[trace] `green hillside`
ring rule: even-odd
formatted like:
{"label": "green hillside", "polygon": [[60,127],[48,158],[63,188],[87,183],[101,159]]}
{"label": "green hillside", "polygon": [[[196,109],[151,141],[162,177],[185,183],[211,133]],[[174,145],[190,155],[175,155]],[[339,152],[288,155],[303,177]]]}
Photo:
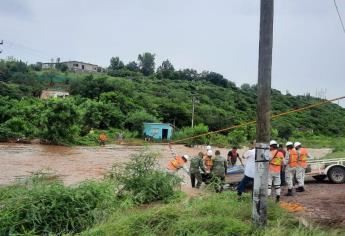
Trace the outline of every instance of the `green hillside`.
{"label": "green hillside", "polygon": [[[239,87],[219,74],[212,72],[206,72],[198,73],[194,70],[188,69],[176,71],[169,61],[165,61],[155,72],[151,70],[152,63],[145,68],[145,63],[139,63],[136,68],[132,62],[125,65],[117,58],[113,58],[107,73],[88,74],[54,70],[43,70],[32,65],[28,65],[19,61],[0,61],[0,139],[5,140],[18,137],[39,138],[44,139],[48,142],[61,144],[72,143],[85,143],[96,138],[89,134],[90,129],[99,130],[107,130],[111,136],[119,132],[125,132],[126,137],[140,137],[142,128],[142,122],[151,122],[155,121],[166,122],[175,125],[177,132],[175,137],[184,137],[188,135],[208,131],[212,131],[238,124],[255,119],[256,109],[256,86],[245,84]],[[291,114],[272,121],[272,137],[284,140],[293,137],[313,135],[344,136],[345,132],[345,109],[335,104],[327,104],[307,111]],[[308,96],[301,96],[283,95],[280,91],[272,89],[272,114],[278,113],[320,102],[319,99]],[[217,135],[212,135],[204,138],[201,142],[214,142],[222,145],[240,143],[255,137],[255,127],[252,125]],[[72,96],[64,100],[59,99],[41,100],[37,98],[43,89],[68,90]],[[197,99],[195,110],[195,129],[190,131],[192,111],[192,96]]]}

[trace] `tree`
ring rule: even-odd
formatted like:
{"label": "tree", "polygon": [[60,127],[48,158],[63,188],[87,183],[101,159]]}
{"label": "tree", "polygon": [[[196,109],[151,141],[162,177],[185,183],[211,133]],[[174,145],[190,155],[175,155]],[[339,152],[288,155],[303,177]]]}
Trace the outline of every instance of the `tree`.
{"label": "tree", "polygon": [[175,71],[174,67],[169,60],[166,60],[162,62],[161,66],[158,67],[157,72],[157,77],[160,78],[170,79]]}
{"label": "tree", "polygon": [[73,143],[76,136],[78,136],[79,130],[78,124],[79,120],[79,113],[76,106],[72,102],[72,100],[67,99],[65,100],[51,100],[46,103],[41,119],[41,126],[43,129],[43,137],[53,144],[60,144]]}
{"label": "tree", "polygon": [[128,69],[130,71],[135,72],[139,72],[140,70],[139,66],[138,65],[135,61],[132,61],[130,62],[125,66],[127,70]]}
{"label": "tree", "polygon": [[227,87],[228,85],[228,80],[223,77],[224,76],[218,73],[206,71],[203,71],[201,75],[201,79],[208,81],[216,85],[222,86],[223,87]]}
{"label": "tree", "polygon": [[119,70],[124,68],[124,63],[118,58],[120,57],[112,57],[110,61],[110,64],[109,69],[112,70]]}
{"label": "tree", "polygon": [[143,110],[142,111],[138,111],[132,112],[131,113],[127,115],[127,117],[125,121],[125,128],[129,129],[131,131],[137,131],[140,133],[142,132],[143,128],[143,123],[146,122],[156,122],[158,121],[157,118]]}
{"label": "tree", "polygon": [[190,81],[199,79],[198,78],[198,74],[196,70],[192,69],[185,69],[177,71],[177,79],[182,80],[188,80]]}
{"label": "tree", "polygon": [[150,52],[146,52],[138,56],[139,66],[141,72],[146,76],[148,76],[154,73],[155,69],[155,54],[149,53]]}
{"label": "tree", "polygon": [[97,102],[92,100],[88,100],[84,105],[86,110],[84,115],[83,118],[83,123],[86,128],[87,126],[87,129],[94,128],[104,129],[108,129],[112,127],[117,128],[122,128],[122,124],[125,117],[124,116],[118,107],[113,105],[114,104],[108,104],[101,102]]}

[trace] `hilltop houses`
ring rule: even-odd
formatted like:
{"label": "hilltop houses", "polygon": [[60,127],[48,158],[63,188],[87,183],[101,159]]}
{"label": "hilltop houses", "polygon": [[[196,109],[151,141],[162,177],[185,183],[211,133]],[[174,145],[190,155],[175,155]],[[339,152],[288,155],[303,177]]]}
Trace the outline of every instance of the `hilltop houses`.
{"label": "hilltop houses", "polygon": [[68,70],[78,72],[101,72],[102,68],[99,66],[95,64],[88,63],[79,61],[68,61],[62,62],[56,61],[58,62],[42,63],[37,63],[42,65],[42,69],[57,68],[58,63],[59,64],[63,64],[67,66],[68,68]]}

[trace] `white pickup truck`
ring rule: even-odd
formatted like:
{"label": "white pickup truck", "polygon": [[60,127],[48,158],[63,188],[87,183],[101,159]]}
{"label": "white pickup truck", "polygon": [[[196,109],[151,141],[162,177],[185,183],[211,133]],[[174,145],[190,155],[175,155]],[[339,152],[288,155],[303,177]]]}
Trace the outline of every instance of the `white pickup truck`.
{"label": "white pickup truck", "polygon": [[[336,159],[312,159],[308,160],[308,166],[306,170],[306,175],[314,178],[315,180],[320,181],[324,180],[327,176],[332,183],[340,184],[345,182],[345,158],[338,158]],[[239,182],[243,175],[244,169],[242,166],[236,165],[237,166],[232,166],[227,169],[228,178],[229,182]]]}
{"label": "white pickup truck", "polygon": [[339,158],[335,159],[329,159],[309,160],[308,162],[308,166],[306,170],[306,176],[310,176],[319,181],[320,181],[324,180],[327,176],[331,182],[338,184],[345,183],[345,158]]}

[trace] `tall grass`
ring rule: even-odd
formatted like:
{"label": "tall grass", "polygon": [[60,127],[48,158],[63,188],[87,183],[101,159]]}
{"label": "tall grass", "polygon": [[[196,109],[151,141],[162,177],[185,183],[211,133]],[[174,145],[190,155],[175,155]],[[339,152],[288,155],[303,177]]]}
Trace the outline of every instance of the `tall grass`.
{"label": "tall grass", "polygon": [[108,181],[98,182],[86,182],[74,187],[67,187],[57,181],[47,182],[43,180],[41,181],[34,181],[29,184],[6,187],[0,189],[0,204],[1,208],[0,215],[0,235],[21,234],[29,232],[36,234],[42,234],[55,233],[57,234],[69,232],[80,232],[96,222],[103,220],[118,203],[114,193],[114,184]]}
{"label": "tall grass", "polygon": [[214,194],[176,203],[164,205],[160,205],[148,208],[138,208],[127,211],[121,211],[117,212],[110,218],[108,222],[97,226],[80,234],[85,236],[102,235],[185,235],[261,235],[271,235],[343,235],[344,232],[333,230],[324,231],[316,227],[304,227],[299,225],[298,221],[293,218],[275,204],[271,202],[269,203],[268,226],[265,230],[256,229],[252,226],[251,219],[251,198],[246,194],[244,201],[238,201],[235,193],[229,192],[224,192],[221,194]]}

